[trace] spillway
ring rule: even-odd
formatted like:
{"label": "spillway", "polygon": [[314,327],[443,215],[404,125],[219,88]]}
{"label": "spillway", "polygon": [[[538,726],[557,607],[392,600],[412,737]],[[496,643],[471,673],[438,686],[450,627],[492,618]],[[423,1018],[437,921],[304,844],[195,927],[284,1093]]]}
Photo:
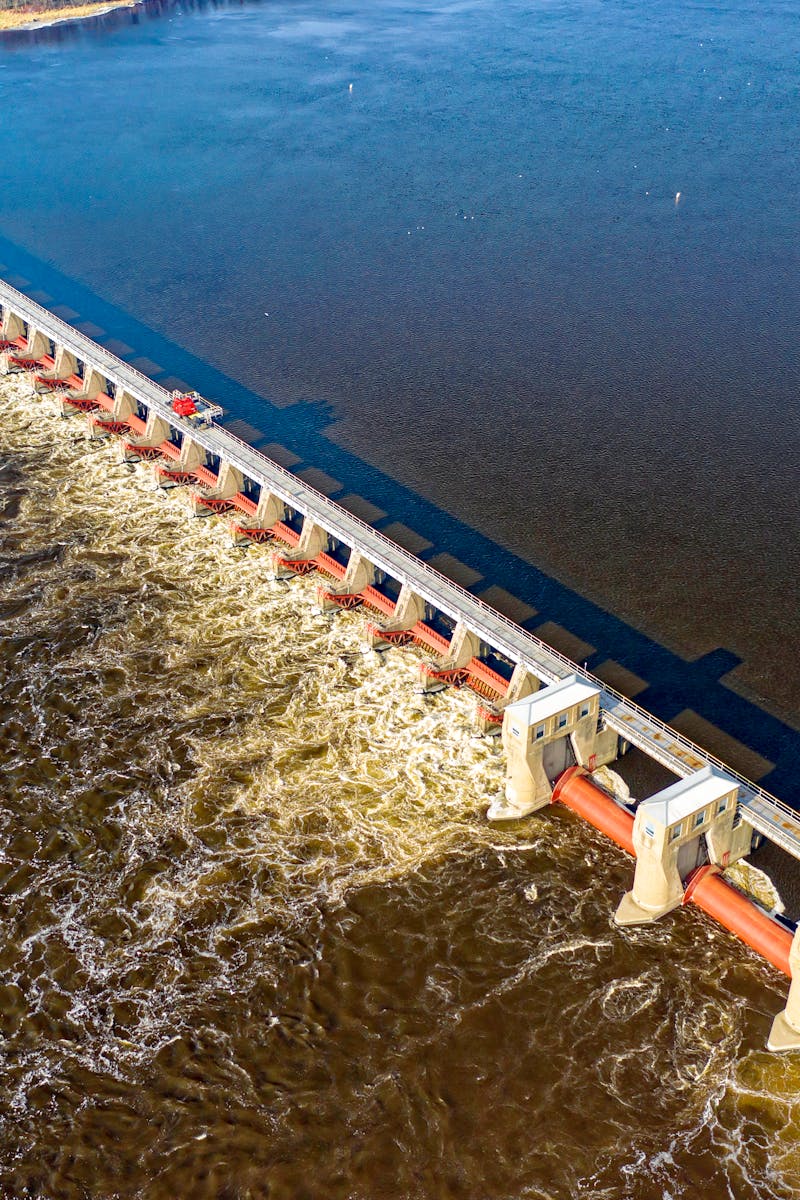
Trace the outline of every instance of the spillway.
{"label": "spillway", "polygon": [[[493,829],[483,819],[486,800],[502,788],[503,761],[496,740],[473,735],[473,698],[465,688],[431,697],[420,691],[415,659],[366,650],[360,613],[323,614],[313,576],[288,583],[271,578],[267,548],[241,555],[221,523],[189,520],[187,493],[157,491],[148,469],[125,467],[111,441],[92,441],[17,376],[0,384],[16,396],[1,420],[3,698],[19,715],[4,727],[3,757],[14,785],[4,804],[15,824],[1,867],[6,916],[0,941],[6,1096],[0,1165],[5,1183],[69,1195],[71,1190],[149,1187],[153,1195],[218,1194],[232,1176],[257,1194],[264,1181],[297,1196],[312,1176],[321,1197],[352,1194],[353,1174],[338,1156],[358,1140],[365,1172],[390,1161],[392,1189],[434,1188],[464,1161],[464,1126],[483,1131],[470,1169],[488,1192],[519,1192],[540,1168],[560,1190],[611,1188],[630,1169],[635,1200],[659,1200],[676,1169],[719,1184],[721,1144],[737,1155],[764,1198],[792,1176],[792,1132],[775,1131],[769,1152],[747,1133],[753,1108],[792,1107],[791,1075],[776,1076],[761,1053],[763,1014],[779,1006],[781,989],[755,957],[739,956],[733,972],[719,971],[719,939],[698,939],[695,925],[677,920],[644,940],[621,938],[609,920],[624,875],[609,853],[589,852],[580,823],[544,817]],[[596,1119],[574,1142],[566,1099]],[[657,1141],[630,1113],[646,1108],[660,1117]],[[672,1166],[655,1155],[674,1140]]]}
{"label": "spillway", "polygon": [[[552,800],[552,782],[565,800],[637,857],[635,882],[617,909],[616,920],[623,926],[653,920],[674,908],[684,893],[684,882],[705,853],[722,868],[746,856],[756,835],[767,836],[800,860],[800,818],[788,806],[750,782],[534,637],[252,448],[213,424],[222,409],[195,392],[167,392],[0,280],[0,371],[29,377],[37,394],[56,396],[61,412],[83,414],[93,438],[118,437],[123,463],[151,463],[158,488],[195,485],[190,501],[195,515],[238,515],[231,525],[234,542],[268,543],[276,579],[317,574],[332,582],[317,589],[323,608],[348,611],[361,606],[384,617],[365,626],[372,647],[418,646],[434,657],[420,666],[423,691],[465,686],[482,698],[475,715],[483,733],[501,728],[508,760],[505,796],[489,805],[490,820],[520,819]],[[633,743],[681,778],[679,783],[651,798],[632,821],[579,777],[583,770],[612,762]],[[800,1047],[800,994],[792,987],[783,1017],[792,1032],[782,1042]],[[645,809],[661,813],[654,825],[638,821]],[[561,775],[571,759],[578,771]],[[709,786],[716,799],[708,805]]]}

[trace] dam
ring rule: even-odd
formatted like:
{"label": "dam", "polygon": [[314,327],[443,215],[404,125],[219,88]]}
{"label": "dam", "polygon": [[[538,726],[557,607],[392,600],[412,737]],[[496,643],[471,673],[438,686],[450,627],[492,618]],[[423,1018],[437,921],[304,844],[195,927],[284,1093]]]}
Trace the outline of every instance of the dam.
{"label": "dam", "polygon": [[[367,636],[375,648],[415,646],[428,657],[420,665],[420,686],[428,693],[451,685],[476,693],[476,725],[482,733],[501,732],[507,760],[506,795],[489,808],[490,821],[515,820],[556,801],[570,806],[637,857],[634,879],[616,914],[619,925],[646,923],[690,900],[707,909],[792,979],[786,1010],[776,1017],[769,1045],[776,1050],[800,1047],[800,972],[798,935],[735,893],[720,877],[723,870],[748,854],[756,837],[766,838],[800,860],[800,818],[792,809],[617,692],[259,452],[213,422],[220,410],[196,394],[171,394],[5,283],[1,283],[0,371],[30,374],[35,390],[55,395],[64,412],[84,413],[93,437],[118,437],[125,460],[150,462],[158,486],[189,486],[194,514],[228,517],[236,541],[270,544],[273,570],[280,576],[318,574],[320,604],[330,609],[362,608],[368,613]],[[676,775],[678,783],[641,803],[635,814],[589,778],[598,767],[612,763],[633,745]]]}

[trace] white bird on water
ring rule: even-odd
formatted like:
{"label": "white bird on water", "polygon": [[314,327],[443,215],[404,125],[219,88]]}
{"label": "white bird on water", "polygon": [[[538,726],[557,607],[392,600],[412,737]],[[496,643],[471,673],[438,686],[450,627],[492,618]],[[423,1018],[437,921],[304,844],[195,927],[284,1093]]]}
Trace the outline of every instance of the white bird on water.
{"label": "white bird on water", "polygon": [[677,206],[679,203],[682,194],[679,190],[675,195],[675,205]]}
{"label": "white bird on water", "polygon": [[352,81],[349,85],[349,92],[352,93],[353,89],[353,85]]}

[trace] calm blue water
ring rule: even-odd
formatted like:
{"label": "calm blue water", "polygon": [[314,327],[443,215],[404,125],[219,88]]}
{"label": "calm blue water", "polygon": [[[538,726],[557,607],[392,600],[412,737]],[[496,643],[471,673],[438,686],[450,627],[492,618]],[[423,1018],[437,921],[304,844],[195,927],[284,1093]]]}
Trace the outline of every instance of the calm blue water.
{"label": "calm blue water", "polygon": [[[0,235],[86,290],[79,312],[120,336],[100,314],[100,298],[251,390],[249,420],[351,487],[352,455],[392,479],[362,471],[362,490],[436,542],[510,588],[581,637],[595,666],[611,654],[652,685],[641,697],[670,718],[689,706],[752,745],[789,780],[796,748],[788,730],[739,705],[728,686],[798,720],[800,691],[791,663],[800,649],[800,626],[792,604],[798,570],[797,225],[800,14],[793,4],[610,3],[475,0],[471,3],[263,3],[157,7],[84,25],[6,39],[0,60],[1,150],[7,180],[0,196]],[[176,372],[170,352],[141,332],[129,345]],[[715,668],[693,675],[682,660],[710,655]],[[552,612],[535,568],[558,581]],[[517,557],[499,559],[492,574],[492,543]],[[26,259],[25,278],[40,284],[36,263]],[[665,658],[631,628],[666,646]]]}
{"label": "calm blue water", "polygon": [[[475,592],[497,583],[530,605],[525,623],[624,687],[609,658],[639,677],[638,698],[795,802],[800,720],[798,577],[798,62],[800,14],[794,5],[521,1],[264,3],[164,4],[0,41],[0,272],[166,382],[177,376],[224,402],[258,445],[278,444],[333,478],[327,490],[367,497],[391,533],[399,520],[472,568]],[[269,593],[277,612],[251,638],[233,569],[210,607],[185,537],[174,553],[159,520],[186,531],[179,509],[140,502],[136,524],[109,521],[97,458],[67,436],[59,454],[17,414],[2,476],[4,585],[0,750],[11,772],[1,808],[0,1181],[14,1196],[306,1200],[785,1199],[798,1195],[798,1063],[762,1051],[786,981],[689,910],[629,935],[609,919],[630,878],[630,863],[563,813],[487,831],[470,761],[420,774],[414,758],[437,763],[436,707],[376,726],[374,685],[355,714],[343,704],[366,660],[329,643],[292,594]],[[36,508],[24,497],[51,495],[76,462],[71,500]],[[796,863],[774,874],[788,900],[798,900]],[[745,745],[746,752],[685,717],[688,708]],[[382,755],[394,763],[389,782],[367,786]],[[461,841],[436,841],[457,810]],[[102,469],[114,497],[131,481]]]}

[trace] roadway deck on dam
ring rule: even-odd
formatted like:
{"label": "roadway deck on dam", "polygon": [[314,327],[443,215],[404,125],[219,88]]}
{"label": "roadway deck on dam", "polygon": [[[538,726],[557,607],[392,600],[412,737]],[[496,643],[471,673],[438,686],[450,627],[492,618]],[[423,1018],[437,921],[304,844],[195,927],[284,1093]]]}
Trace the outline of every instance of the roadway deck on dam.
{"label": "roadway deck on dam", "polygon": [[419,559],[233,434],[215,425],[204,426],[174,413],[169,392],[9,285],[0,280],[0,301],[48,336],[95,367],[111,381],[147,405],[197,443],[232,464],[351,548],[357,548],[374,564],[455,621],[463,623],[492,648],[525,667],[544,683],[553,683],[576,672],[599,688],[603,720],[631,743],[681,778],[709,764],[717,765],[740,782],[740,802],[752,827],[800,861],[800,817],[794,810],[613,689],[537,638]]}

